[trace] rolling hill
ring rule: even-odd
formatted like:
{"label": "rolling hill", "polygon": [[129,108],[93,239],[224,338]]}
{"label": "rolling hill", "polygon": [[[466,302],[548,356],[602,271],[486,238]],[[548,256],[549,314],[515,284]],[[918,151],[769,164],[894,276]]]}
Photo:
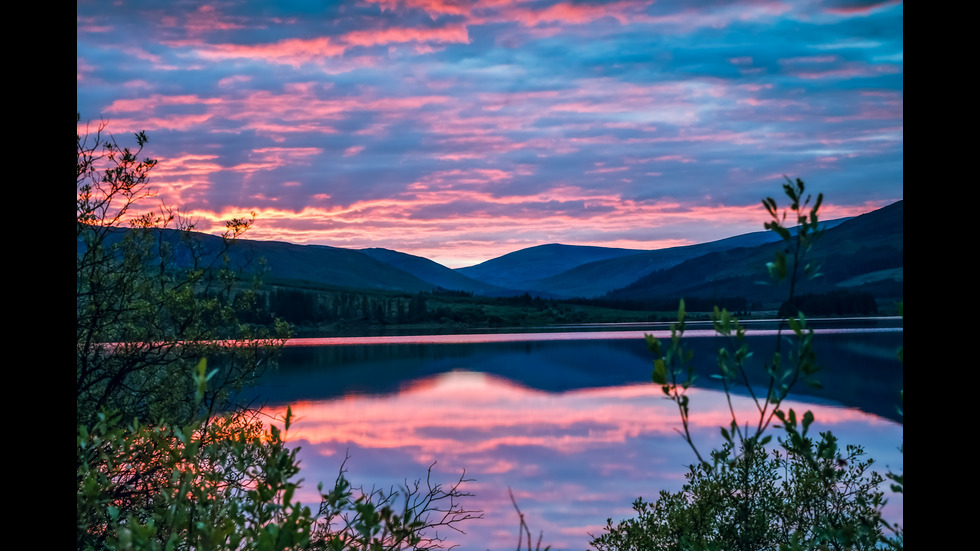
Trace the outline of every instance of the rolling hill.
{"label": "rolling hill", "polygon": [[643,250],[555,244],[547,244],[523,249],[468,267],[455,269],[460,273],[472,278],[506,288],[551,293],[549,289],[533,287],[534,283],[587,263],[616,258],[643,252]]}
{"label": "rolling hill", "polygon": [[[264,283],[271,284],[402,291],[412,293],[434,290],[438,285],[423,280],[391,264],[354,250],[320,245],[300,245],[283,242],[239,239],[230,244],[226,252],[232,268],[248,273],[265,268]],[[168,244],[178,255],[173,260],[173,268],[188,268],[193,261],[189,247],[180,245],[188,238],[201,259],[218,259],[225,247],[222,237],[192,231],[188,236],[175,229],[151,229],[155,233],[154,240],[161,244]],[[106,245],[111,245],[133,230],[126,228],[109,229]],[[78,254],[85,248],[80,238],[77,243]]]}
{"label": "rolling hill", "polygon": [[544,291],[568,298],[575,297],[591,298],[603,295],[612,290],[625,286],[650,273],[677,265],[686,260],[698,257],[711,252],[742,246],[756,245],[773,241],[779,237],[769,231],[752,233],[708,243],[648,251],[582,264],[547,278],[524,283],[527,288],[537,291]]}
{"label": "rolling hill", "polygon": [[[821,277],[804,282],[798,289],[798,293],[825,293],[835,289],[856,289],[870,292],[878,299],[897,299],[902,297],[903,255],[903,200],[886,207],[845,221],[826,230],[814,246],[810,261],[821,266]],[[780,241],[753,247],[741,247],[715,251],[647,275],[622,288],[605,294],[608,299],[630,301],[667,297],[723,297],[742,296],[755,301],[776,301],[782,293],[763,283],[770,281],[764,265],[784,246]]]}
{"label": "rolling hill", "polygon": [[[751,300],[772,300],[770,289],[758,282],[768,280],[763,268],[782,245],[773,232],[754,232],[708,243],[648,251],[641,250],[552,244],[526,248],[470,267],[453,270],[424,258],[382,248],[356,250],[320,245],[299,245],[282,242],[239,239],[227,250],[234,267],[255,267],[262,258],[268,271],[264,281],[271,284],[377,290],[416,293],[444,289],[484,296],[515,296],[526,292],[546,298],[601,297],[620,302],[686,296],[707,298],[741,296]],[[813,250],[813,259],[822,264],[823,278],[808,282],[800,291],[817,293],[842,288],[867,290],[877,296],[901,296],[903,267],[903,201],[858,217],[824,223],[825,233]],[[220,237],[194,233],[200,247],[212,256],[224,245]],[[158,230],[163,241],[179,239],[179,231]]]}
{"label": "rolling hill", "polygon": [[355,250],[319,245],[299,245],[282,242],[257,241],[241,239],[229,249],[230,256],[238,262],[264,258],[269,271],[266,280],[270,282],[304,282],[310,284],[354,288],[416,292],[433,290],[437,285],[423,280],[391,264]]}
{"label": "rolling hill", "polygon": [[[472,267],[456,269],[474,278],[539,295],[563,298],[583,297],[594,298],[630,284],[648,274],[673,267],[685,261],[711,253],[735,248],[757,246],[776,241],[780,238],[774,232],[760,231],[695,245],[653,250],[615,249],[562,245],[546,245],[519,250]],[[823,223],[824,227],[830,228],[847,221],[843,219]]]}
{"label": "rolling hill", "polygon": [[490,296],[511,296],[518,293],[514,290],[507,289],[485,282],[477,280],[428,259],[384,248],[360,249],[363,254],[387,264],[412,275],[434,286],[449,290],[470,292],[477,295]]}

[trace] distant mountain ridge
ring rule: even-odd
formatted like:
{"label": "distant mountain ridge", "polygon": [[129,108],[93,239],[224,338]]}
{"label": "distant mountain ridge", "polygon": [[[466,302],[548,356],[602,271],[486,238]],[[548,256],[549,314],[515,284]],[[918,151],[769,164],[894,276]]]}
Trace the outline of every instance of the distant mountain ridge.
{"label": "distant mountain ridge", "polygon": [[263,258],[268,268],[267,281],[272,282],[304,282],[312,284],[351,288],[361,288],[411,292],[430,291],[437,286],[391,264],[354,250],[320,245],[299,245],[282,242],[260,241],[241,239],[232,245],[229,252],[233,259],[238,260]]}
{"label": "distant mountain ridge", "polygon": [[[742,247],[750,247],[778,241],[779,237],[773,232],[761,231],[731,237],[707,243],[653,250],[609,248],[552,244],[528,248],[504,255],[475,266],[456,270],[477,279],[516,289],[523,289],[532,293],[568,298],[578,297],[593,298],[627,285],[652,272],[670,268],[685,261],[713,252]],[[823,227],[831,228],[849,219],[822,222]]]}
{"label": "distant mountain ridge", "polygon": [[[264,283],[300,286],[327,286],[345,288],[401,291],[414,293],[433,290],[436,286],[390,264],[354,250],[322,245],[301,245],[276,241],[262,241],[239,238],[229,245],[226,252],[232,268],[247,271],[265,269]],[[169,243],[178,256],[173,261],[176,268],[189,267],[192,261],[188,248],[180,245],[184,233],[174,229],[151,229],[157,233],[159,241]],[[191,232],[190,236],[202,259],[215,259],[224,251],[225,243],[221,237],[199,232]],[[129,228],[115,228],[110,230],[105,244],[110,245],[123,238]],[[83,251],[84,243],[79,238],[76,251]]]}
{"label": "distant mountain ridge", "polygon": [[477,295],[494,296],[507,296],[515,294],[514,290],[503,288],[490,283],[474,279],[426,258],[383,248],[360,249],[361,253],[399,269],[437,287],[448,290],[470,292]]}
{"label": "distant mountain ridge", "polygon": [[[803,282],[798,286],[797,293],[824,293],[837,289],[866,290],[877,297],[901,298],[903,282],[903,200],[888,206],[842,222],[826,229],[813,247],[807,262],[820,266],[820,277]],[[752,247],[740,247],[716,251],[688,260],[670,268],[650,273],[622,288],[607,293],[604,297],[614,300],[632,301],[663,297],[697,296],[702,297],[742,296],[750,300],[774,299],[773,287],[762,283],[770,281],[765,266],[785,244],[779,241]]]}
{"label": "distant mountain ridge", "polygon": [[[533,283],[553,276],[587,263],[611,259],[643,252],[639,249],[610,248],[594,246],[581,246],[557,244],[546,244],[518,250],[473,266],[455,269],[456,271],[469,277],[503,287],[515,289],[533,289]],[[546,289],[534,289],[541,292]]]}
{"label": "distant mountain ridge", "polygon": [[[764,267],[781,245],[773,232],[754,232],[702,244],[654,250],[646,250],[551,244],[526,248],[468,267],[454,270],[425,258],[382,248],[356,250],[320,245],[300,245],[283,242],[239,239],[227,250],[234,267],[254,266],[264,258],[267,284],[306,287],[325,287],[378,290],[411,293],[451,290],[486,296],[512,296],[526,293],[547,298],[605,298],[613,300],[641,300],[653,297],[706,296],[761,296],[758,281],[765,278]],[[824,236],[814,249],[814,260],[824,263],[824,278],[808,286],[818,293],[838,287],[876,289],[881,292],[900,293],[903,263],[903,200],[856,218],[823,222]],[[206,252],[215,253],[224,245],[220,237],[194,233]],[[173,230],[160,230],[167,239],[177,239],[179,234]]]}

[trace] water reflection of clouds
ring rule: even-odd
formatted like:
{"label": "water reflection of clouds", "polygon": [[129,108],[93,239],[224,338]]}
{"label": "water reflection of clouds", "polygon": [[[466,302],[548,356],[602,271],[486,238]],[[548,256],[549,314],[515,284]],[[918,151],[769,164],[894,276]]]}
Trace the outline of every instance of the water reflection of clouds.
{"label": "water reflection of clouds", "polygon": [[[465,468],[467,477],[476,479],[466,487],[475,494],[468,505],[485,509],[486,519],[469,523],[465,539],[456,540],[463,549],[513,548],[517,520],[506,490],[512,488],[534,531],[544,530],[546,543],[556,548],[585,548],[589,531],[598,532],[607,517],[629,516],[631,502],[640,495],[653,500],[660,489],[678,490],[693,454],[675,430],[679,425],[676,408],[655,384],[638,384],[552,393],[531,389],[490,374],[452,371],[411,384],[398,393],[385,396],[351,396],[333,400],[296,402],[291,407],[298,420],[291,427],[287,439],[302,446],[303,475],[308,483],[301,500],[316,502],[315,481],[332,482],[347,450],[351,479],[385,487],[423,474],[435,460],[434,479],[452,483]],[[896,449],[902,440],[902,426],[855,410],[794,403],[797,412],[813,409],[819,430],[831,429],[845,442],[862,442],[881,467],[902,468],[902,458]],[[729,422],[724,395],[710,390],[691,390],[694,437],[706,447],[719,444],[718,427]],[[743,419],[750,419],[754,408],[746,398],[736,398],[735,407]],[[893,500],[891,514],[901,515],[901,502]]]}

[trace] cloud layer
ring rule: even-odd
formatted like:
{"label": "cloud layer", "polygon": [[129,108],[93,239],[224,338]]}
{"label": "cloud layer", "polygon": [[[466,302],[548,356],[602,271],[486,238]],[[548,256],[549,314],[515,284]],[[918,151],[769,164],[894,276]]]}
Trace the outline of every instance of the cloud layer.
{"label": "cloud layer", "polygon": [[77,109],[91,131],[104,119],[117,138],[146,129],[150,154],[161,161],[152,178],[161,198],[198,221],[200,230],[219,231],[222,220],[255,211],[258,219],[249,237],[349,247],[384,247],[425,256],[457,268],[521,248],[550,242],[642,248],[689,244],[762,229],[761,197],[778,194],[784,173],[827,195],[825,218],[855,215],[903,198],[903,6],[901,2],[732,0],[727,2],[498,0],[373,0],[331,3],[231,1],[211,4],[158,2],[119,4],[77,2]]}

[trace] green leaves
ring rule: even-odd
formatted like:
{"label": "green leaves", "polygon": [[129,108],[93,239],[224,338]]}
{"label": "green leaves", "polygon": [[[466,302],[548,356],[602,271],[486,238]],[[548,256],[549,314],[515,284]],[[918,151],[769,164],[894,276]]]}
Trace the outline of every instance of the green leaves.
{"label": "green leaves", "polygon": [[670,393],[666,386],[667,384],[667,374],[666,363],[663,358],[654,359],[654,370],[652,376],[653,382],[660,385],[664,385],[664,393]]}
{"label": "green leaves", "polygon": [[811,207],[812,196],[805,194],[805,185],[799,178],[794,181],[786,177],[786,183],[782,185],[784,193],[790,200],[789,211],[793,213],[796,225],[793,232],[784,225],[788,212],[780,212],[776,201],[770,197],[764,198],[763,203],[771,219],[763,224],[765,229],[776,233],[785,244],[785,250],[775,252],[773,260],[765,264],[771,279],[778,283],[788,279],[790,283],[789,299],[790,303],[795,295],[795,286],[799,277],[810,279],[820,276],[820,264],[803,261],[822,232],[819,228],[819,209],[823,201],[823,194],[818,194]]}
{"label": "green leaves", "polygon": [[[273,365],[277,351],[288,334],[281,325],[270,331],[238,322],[244,312],[232,300],[249,292],[240,272],[225,262],[222,248],[209,248],[177,210],[164,204],[158,210],[134,215],[142,201],[154,195],[147,178],[158,162],[140,156],[148,140],[143,132],[136,135],[137,150],[121,147],[104,132],[104,123],[93,136],[77,136],[77,250],[76,257],[77,329],[76,402],[78,419],[88,422],[105,406],[144,420],[165,420],[181,426],[201,413],[235,407],[227,402],[230,392],[254,380],[266,366]],[[231,240],[252,225],[250,219],[237,219],[230,222]],[[211,370],[200,374],[198,363],[205,357]],[[234,341],[238,346],[226,346],[222,341]]]}
{"label": "green leaves", "polygon": [[[678,492],[661,491],[653,504],[637,498],[633,505],[635,516],[616,523],[608,520],[604,532],[590,542],[598,551],[641,550],[645,551],[703,549],[719,550],[740,549],[876,549],[882,535],[879,510],[883,495],[876,489],[882,478],[867,469],[871,464],[860,447],[849,447],[842,453],[831,439],[825,438],[821,443],[813,442],[800,452],[819,459],[812,464],[800,455],[765,451],[766,439],[747,445],[728,443],[712,453],[711,462],[691,465],[682,490]],[[837,453],[821,456],[817,451],[822,443],[825,450],[835,449]],[[723,435],[732,433],[723,427]]]}
{"label": "green leaves", "polygon": [[[606,532],[592,541],[599,551],[629,549],[873,549],[883,542],[901,548],[901,530],[896,530],[897,540],[883,537],[880,510],[884,502],[878,487],[883,477],[868,470],[872,460],[861,460],[863,448],[848,445],[843,453],[833,433],[823,432],[818,440],[809,435],[815,416],[808,410],[798,417],[795,410],[781,408],[792,389],[800,380],[817,387],[821,384],[812,377],[820,370],[813,347],[813,331],[802,312],[787,316],[776,335],[776,352],[760,365],[750,365],[753,357],[746,344],[744,327],[727,311],[715,308],[711,316],[715,333],[726,342],[717,352],[717,372],[711,376],[720,382],[729,404],[730,422],[719,428],[724,445],[710,453],[710,462],[700,453],[690,437],[690,402],[686,391],[696,378],[693,356],[683,348],[685,308],[681,300],[676,323],[671,325],[671,341],[667,350],[659,339],[646,334],[647,347],[654,354],[652,379],[679,408],[683,436],[699,460],[692,466],[682,493],[661,492],[657,503],[633,502],[637,517],[617,523],[607,522]],[[776,232],[785,245],[766,266],[773,280],[789,282],[788,304],[792,304],[797,280],[819,276],[820,265],[806,258],[820,234],[818,211],[824,199],[821,193],[814,199],[806,193],[803,181],[787,179],[782,188],[791,205],[781,212],[775,199],[767,197],[762,202],[770,218],[764,228]],[[754,402],[756,414],[740,420],[731,401],[736,388]],[[751,385],[751,369],[761,369],[766,385]],[[896,491],[903,491],[903,474],[888,474]],[[778,448],[766,450],[773,441],[769,428],[779,429]],[[791,229],[784,225],[788,216],[795,227]]]}
{"label": "green leaves", "polygon": [[771,278],[777,281],[783,281],[787,276],[787,263],[785,254],[781,252],[776,252],[774,260],[766,263],[767,270]]}

